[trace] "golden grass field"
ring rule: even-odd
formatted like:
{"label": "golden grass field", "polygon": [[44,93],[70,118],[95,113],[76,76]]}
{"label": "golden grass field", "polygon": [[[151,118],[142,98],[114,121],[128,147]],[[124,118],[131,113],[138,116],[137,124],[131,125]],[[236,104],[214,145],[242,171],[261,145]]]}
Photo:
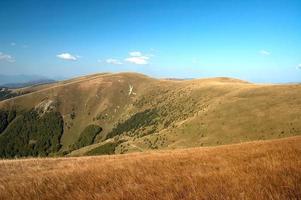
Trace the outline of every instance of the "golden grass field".
{"label": "golden grass field", "polygon": [[109,156],[57,158],[34,159],[0,160],[0,199],[107,199],[147,199],[151,200],[158,199],[301,199],[301,136],[283,139],[261,141],[214,147],[193,148],[184,150],[170,150]]}

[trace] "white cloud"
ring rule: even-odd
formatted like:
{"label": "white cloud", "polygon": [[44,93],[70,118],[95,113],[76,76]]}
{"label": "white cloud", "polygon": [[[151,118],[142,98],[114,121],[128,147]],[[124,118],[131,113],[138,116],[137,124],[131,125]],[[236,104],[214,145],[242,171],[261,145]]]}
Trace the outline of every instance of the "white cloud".
{"label": "white cloud", "polygon": [[58,54],[57,57],[64,60],[69,60],[76,61],[79,56],[73,56],[72,54],[68,53],[60,53],[62,54]]}
{"label": "white cloud", "polygon": [[132,51],[134,52],[130,52],[129,55],[134,57],[138,57],[142,56],[142,53],[138,51]]}
{"label": "white cloud", "polygon": [[125,61],[135,64],[140,65],[145,65],[149,63],[149,57],[147,56],[141,56],[137,57],[130,57],[125,59]]}
{"label": "white cloud", "polygon": [[106,63],[116,65],[122,65],[122,61],[121,63],[119,60],[111,58],[107,59],[106,58]]}
{"label": "white cloud", "polygon": [[135,52],[129,52],[130,57],[126,58],[125,61],[135,64],[140,65],[144,65],[149,64],[149,60],[152,55],[147,55],[147,56],[142,54],[142,53],[138,51],[133,51]]}
{"label": "white cloud", "polygon": [[15,42],[11,42],[10,45],[12,46],[16,46],[16,43]]}
{"label": "white cloud", "polygon": [[262,55],[267,56],[271,55],[271,53],[265,50],[261,50],[258,52]]}
{"label": "white cloud", "polygon": [[8,54],[5,54],[1,52],[0,53],[0,61],[3,60],[4,61],[11,62],[15,62],[15,59],[13,58],[14,57]]}

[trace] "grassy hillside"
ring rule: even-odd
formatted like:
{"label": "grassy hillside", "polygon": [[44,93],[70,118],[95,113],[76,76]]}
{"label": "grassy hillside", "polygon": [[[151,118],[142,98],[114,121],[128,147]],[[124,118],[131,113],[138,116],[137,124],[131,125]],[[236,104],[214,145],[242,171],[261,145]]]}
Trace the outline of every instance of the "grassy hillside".
{"label": "grassy hillside", "polygon": [[[211,146],[257,140],[280,138],[301,134],[301,84],[284,85],[262,84],[254,84],[232,78],[217,78],[193,80],[161,80],[134,73],[120,73],[118,74],[98,74],[86,76],[51,84],[19,89],[15,92],[24,93],[24,95],[5,100],[0,102],[0,110],[15,110],[19,113],[31,110],[41,110],[46,113],[53,109],[61,114],[64,123],[63,132],[60,142],[62,146],[58,151],[74,155],[89,155],[108,143],[113,141],[114,153],[123,153],[161,149],[172,149],[203,146]],[[82,132],[91,124],[101,127],[102,131],[93,138],[92,144],[70,152],[78,141]]]}
{"label": "grassy hillside", "polygon": [[301,136],[283,139],[204,148],[195,148],[183,150],[163,151],[148,153],[138,153],[123,155],[68,158],[28,159],[22,160],[0,160],[0,199],[116,199],[144,199],[148,200],[159,199],[248,199],[301,199]]}

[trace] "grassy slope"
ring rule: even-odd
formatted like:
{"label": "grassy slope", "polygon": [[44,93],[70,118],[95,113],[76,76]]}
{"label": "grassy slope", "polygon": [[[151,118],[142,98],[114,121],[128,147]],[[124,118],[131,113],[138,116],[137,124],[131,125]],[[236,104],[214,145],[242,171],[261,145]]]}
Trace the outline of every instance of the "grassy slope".
{"label": "grassy slope", "polygon": [[123,155],[70,158],[58,158],[11,160],[0,160],[0,199],[133,199],[239,199],[301,199],[301,136],[284,139],[245,143],[233,145],[226,145],[217,147],[195,148],[183,150],[163,151],[148,153],[138,153]]}
{"label": "grassy slope", "polygon": [[[146,126],[123,135],[118,138],[127,141],[116,148],[116,153],[122,153],[152,149],[169,149],[200,146],[208,146],[233,143],[263,139],[279,138],[301,134],[301,106],[301,85],[270,85],[252,84],[234,79],[223,78],[192,80],[181,81],[152,79],[143,75],[131,73],[123,73],[119,74],[96,74],[58,83],[34,87],[30,89],[32,93],[1,102],[0,107],[20,106],[19,108],[33,108],[42,101],[49,100],[59,102],[57,108],[63,115],[65,124],[62,142],[65,150],[77,140],[82,130],[89,124],[98,124],[103,130],[97,140],[101,142],[117,123],[125,121],[136,113],[149,109],[156,109],[162,114],[157,125],[153,126]],[[81,155],[102,144],[100,143],[77,151],[72,155]],[[129,136],[145,133],[150,130],[154,130],[153,134],[142,137]],[[134,94],[128,95],[129,85],[132,85]],[[75,118],[71,120],[71,113],[75,112]]]}
{"label": "grassy slope", "polygon": [[[66,81],[55,84],[50,84],[48,88],[46,86],[35,88],[30,88],[35,92],[19,97],[1,102],[0,104],[4,109],[12,106],[16,106],[20,109],[26,108],[28,109],[36,106],[42,101],[50,99],[59,102],[58,110],[63,114],[65,123],[65,132],[62,139],[62,142],[65,147],[75,142],[82,130],[88,125],[92,123],[101,125],[104,130],[104,134],[110,130],[119,118],[119,114],[123,113],[124,107],[128,105],[132,98],[127,95],[129,86],[127,84],[133,84],[137,81],[142,81],[147,77],[140,75],[134,75],[130,74],[116,75],[99,74]],[[105,117],[105,119],[99,120],[94,119],[100,114]],[[70,116],[71,112],[75,112],[76,117],[73,121]],[[153,79],[146,78],[145,84]],[[133,75],[136,79],[132,79]]]}

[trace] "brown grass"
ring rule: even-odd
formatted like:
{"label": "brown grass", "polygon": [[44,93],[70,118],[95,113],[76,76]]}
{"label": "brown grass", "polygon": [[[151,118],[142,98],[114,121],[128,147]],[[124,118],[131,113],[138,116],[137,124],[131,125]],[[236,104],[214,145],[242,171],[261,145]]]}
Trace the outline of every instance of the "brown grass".
{"label": "brown grass", "polygon": [[292,137],[292,138],[261,142],[256,142],[207,148],[197,148],[184,150],[164,151],[159,152],[110,156],[67,158],[28,159],[22,160],[0,160],[0,199],[151,199],[276,199],[301,199],[301,137]]}

